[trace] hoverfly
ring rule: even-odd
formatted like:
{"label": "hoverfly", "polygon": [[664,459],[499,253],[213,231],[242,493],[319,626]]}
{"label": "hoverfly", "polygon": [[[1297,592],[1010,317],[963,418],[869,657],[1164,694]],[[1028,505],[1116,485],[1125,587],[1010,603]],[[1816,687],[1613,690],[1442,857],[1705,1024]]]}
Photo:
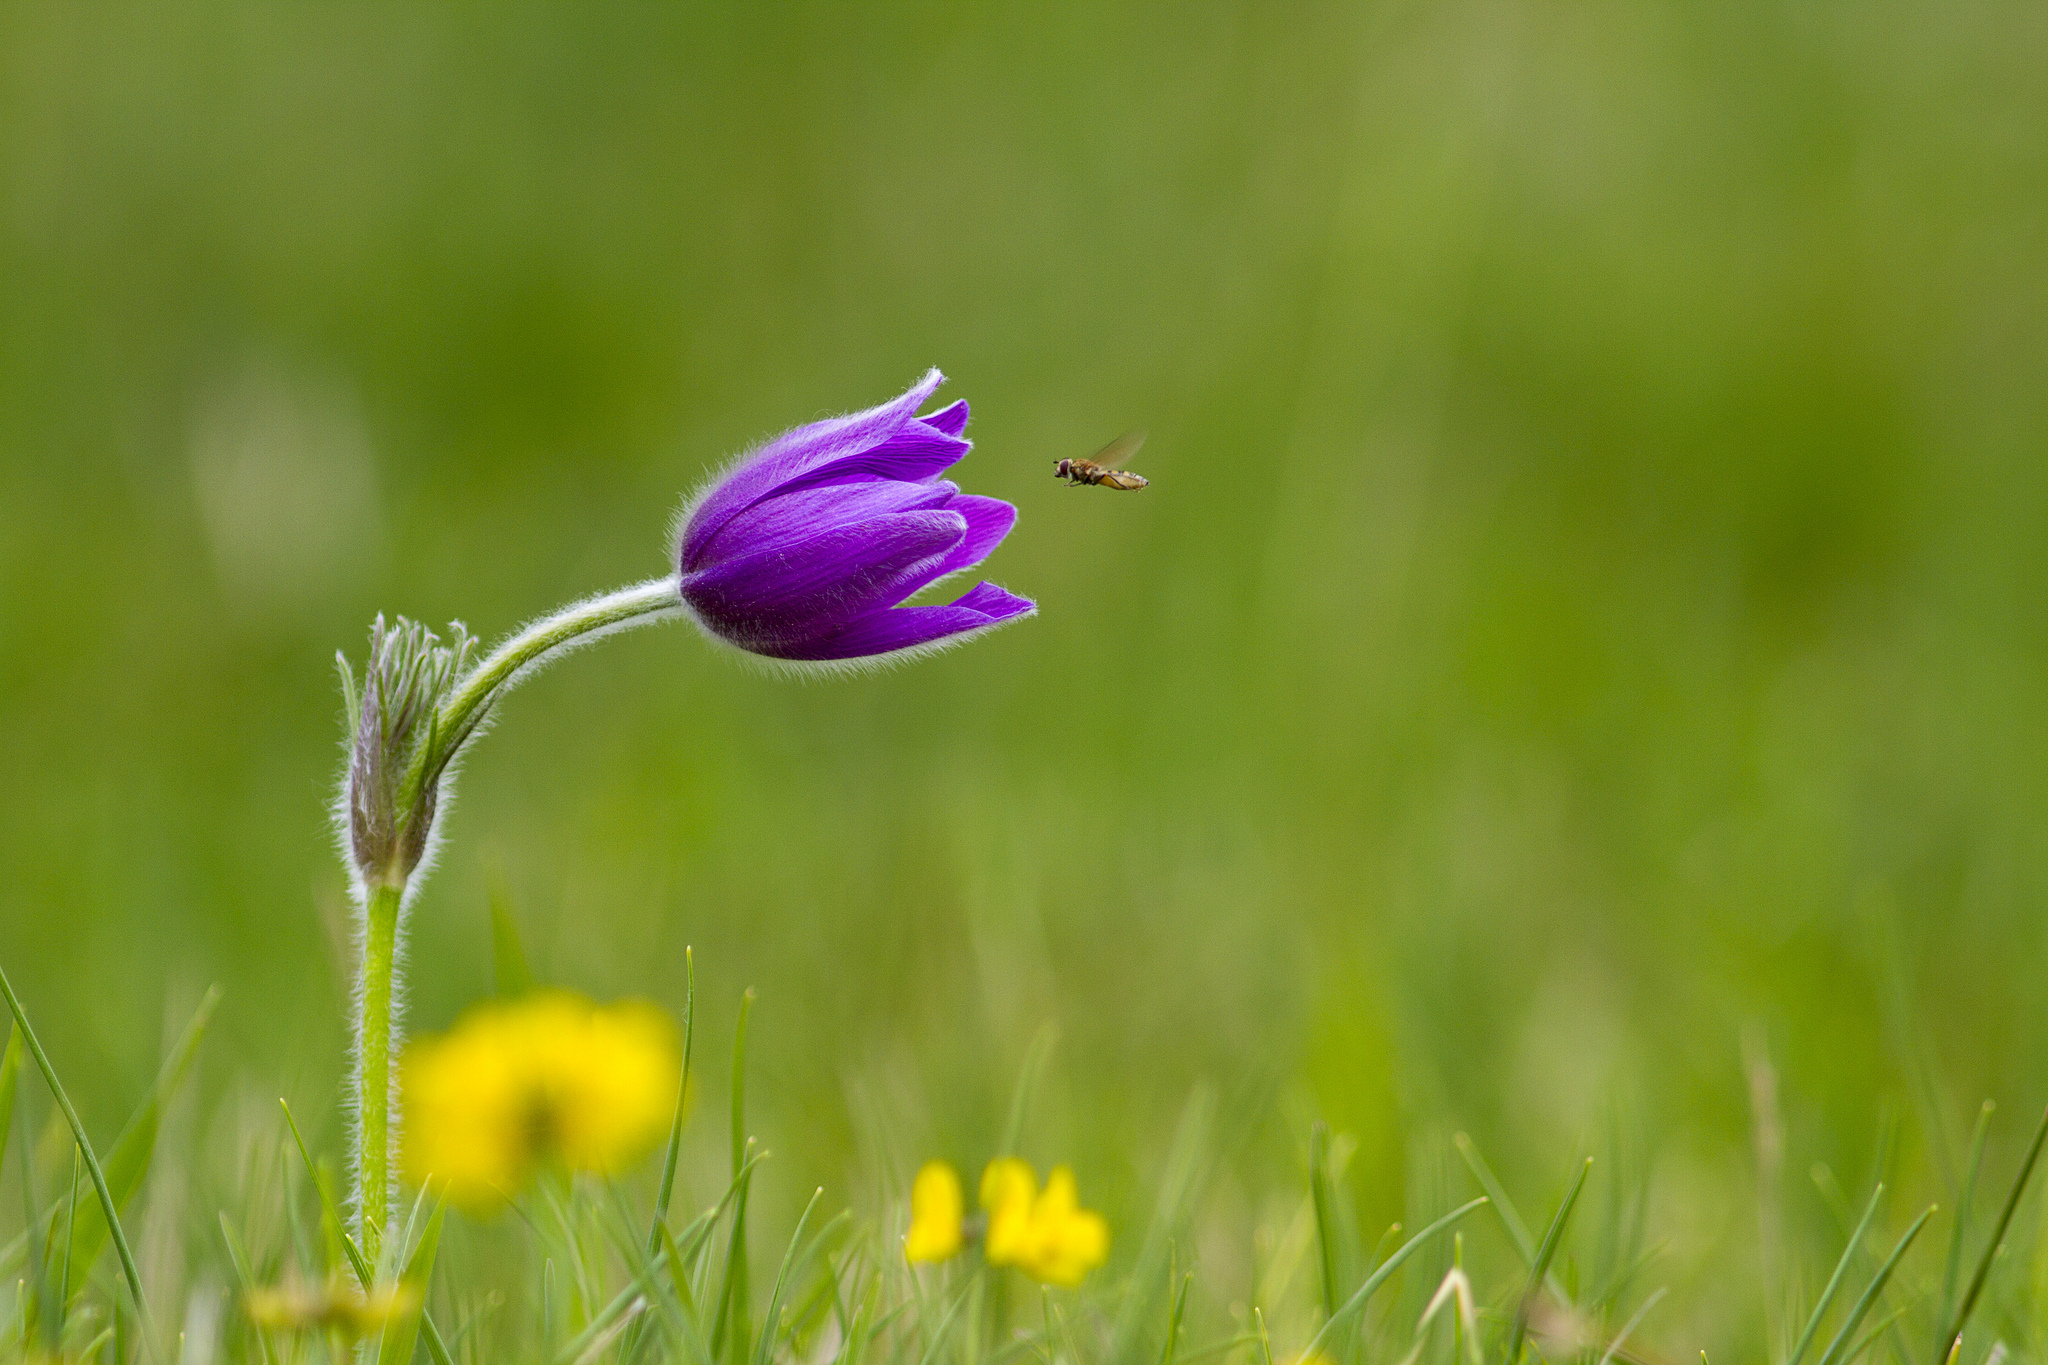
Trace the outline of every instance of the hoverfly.
{"label": "hoverfly", "polygon": [[1148,480],[1137,474],[1112,468],[1139,450],[1145,440],[1145,433],[1133,432],[1118,438],[1085,460],[1061,459],[1056,462],[1055,478],[1069,480],[1073,486],[1098,485],[1121,490],[1134,490],[1147,486]]}

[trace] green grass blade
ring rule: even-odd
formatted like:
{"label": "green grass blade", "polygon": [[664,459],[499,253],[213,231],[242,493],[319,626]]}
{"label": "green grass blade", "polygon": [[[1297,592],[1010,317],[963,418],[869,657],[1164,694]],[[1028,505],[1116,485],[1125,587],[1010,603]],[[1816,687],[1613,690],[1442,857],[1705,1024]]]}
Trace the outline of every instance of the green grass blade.
{"label": "green grass blade", "polygon": [[339,1232],[340,1243],[361,1287],[367,1291],[371,1286],[374,1278],[372,1268],[364,1254],[355,1243],[325,1182],[320,1179],[319,1170],[314,1161],[286,1101],[280,1097],[280,1105],[291,1133],[322,1206],[323,1214]]}
{"label": "green grass blade", "polygon": [[46,1238],[35,1190],[31,1144],[25,1131],[22,1158],[18,1164],[22,1183],[22,1205],[25,1217],[27,1245],[25,1260],[27,1279],[17,1292],[25,1295],[22,1311],[22,1345],[26,1351],[30,1344],[31,1326],[41,1330],[48,1353],[54,1355],[60,1345],[51,1328],[57,1316],[48,1298],[47,1263],[53,1229]]}
{"label": "green grass blade", "polygon": [[[694,961],[692,948],[685,946],[686,994],[681,1071],[677,1096],[645,1253],[651,1258],[659,1252],[668,1233],[666,1222],[679,1163],[689,1093],[690,1067],[694,1028]],[[619,1358],[629,1361],[637,1359],[646,1328],[644,1319],[635,1325]],[[674,1283],[681,1287],[680,1264],[677,1260],[672,1276]]]}
{"label": "green grass blade", "polygon": [[[643,1296],[651,1298],[656,1290],[654,1278],[666,1262],[667,1254],[665,1250],[640,1268],[635,1280],[595,1313],[585,1327],[554,1353],[551,1359],[559,1365],[577,1361]],[[544,1267],[544,1274],[552,1278],[552,1258]]]}
{"label": "green grass blade", "polygon": [[[727,1263],[712,1344],[720,1360],[739,1360],[746,1356],[750,1340],[748,1266],[746,1239],[749,1182],[741,1183],[729,1238]],[[751,987],[743,993],[735,1036],[731,1081],[730,1130],[732,1171],[737,1181],[745,1168],[747,1144],[744,1113],[745,1052],[748,1023],[756,995]]]}
{"label": "green grass blade", "polygon": [[756,995],[751,987],[743,993],[736,1030],[731,1081],[730,1132],[732,1175],[737,1179],[745,1163],[746,1141],[744,1114],[744,1088],[746,1037],[749,1018]]}
{"label": "green grass blade", "polygon": [[1864,1355],[1879,1338],[1903,1319],[1911,1309],[1911,1305],[1902,1305],[1865,1331],[1845,1353],[1839,1365],[1852,1365]]}
{"label": "green grass blade", "polygon": [[67,1215],[65,1232],[62,1244],[63,1254],[57,1282],[56,1309],[57,1330],[60,1337],[70,1301],[73,1241],[77,1222],[77,1196],[81,1164],[79,1150],[74,1143],[74,1161],[67,1193]]}
{"label": "green grass blade", "polygon": [[821,1186],[814,1191],[798,1221],[774,1282],[755,1353],[755,1365],[769,1365],[778,1328],[789,1275],[803,1241],[803,1233],[824,1192]]}
{"label": "green grass blade", "polygon": [[1311,1130],[1309,1169],[1310,1193],[1315,1222],[1324,1314],[1326,1320],[1335,1316],[1340,1300],[1337,1266],[1337,1232],[1333,1220],[1333,1196],[1329,1167],[1329,1132],[1326,1125],[1318,1121]]}
{"label": "green grass blade", "polygon": [[753,1163],[749,1162],[742,1170],[732,1208],[732,1228],[728,1235],[727,1252],[712,1335],[715,1358],[726,1359],[729,1342],[733,1348],[731,1358],[736,1358],[748,1329],[742,1321],[746,1313],[746,1252],[744,1232]]}
{"label": "green grass blade", "polygon": [[1941,1355],[1935,1365],[1940,1365],[1958,1341],[1983,1290],[1996,1255],[2003,1242],[2020,1200],[2042,1151],[2044,1139],[2048,1139],[2048,1111],[2044,1111],[2019,1172],[2012,1186],[1991,1237],[1985,1247],[1967,1291],[1942,1339]]}
{"label": "green grass blade", "polygon": [[1460,1131],[1453,1138],[1453,1144],[1480,1185],[1483,1192],[1491,1199],[1496,1215],[1515,1246],[1525,1266],[1535,1264],[1536,1242],[1500,1182],[1478,1151],[1470,1136]]}
{"label": "green grass blade", "polygon": [[[245,1309],[256,1286],[247,1254],[235,1232],[225,1210],[218,1214],[219,1224],[231,1267],[235,1275]],[[273,1365],[274,1358],[266,1331],[251,1324],[250,1329],[258,1344],[261,1356],[266,1365]]]}
{"label": "green grass blade", "polygon": [[1530,1310],[1537,1292],[1544,1287],[1551,1263],[1561,1244],[1563,1233],[1593,1165],[1589,1157],[1582,1165],[1577,1176],[1555,1214],[1537,1251],[1515,1318],[1506,1357],[1506,1365],[1519,1365],[1527,1333]]}
{"label": "green grass blade", "polygon": [[1930,1206],[1910,1226],[1882,1265],[1839,1329],[1817,1365],[1841,1365],[1841,1357],[1847,1343],[1882,1291],[1898,1263],[1936,1210],[1935,1206]]}
{"label": "green grass blade", "polygon": [[919,1357],[919,1365],[935,1365],[941,1347],[945,1342],[948,1329],[973,1290],[979,1282],[978,1277],[969,1280],[955,1296],[942,1316],[933,1335],[927,1342]]}
{"label": "green grass blade", "polygon": [[661,1229],[670,1208],[684,1129],[689,1086],[694,1027],[694,962],[692,949],[686,946],[685,954],[686,976],[686,994],[681,1077],[662,1173],[655,1204],[654,1225],[650,1230],[648,1254],[653,1256],[659,1249]]}
{"label": "green grass blade", "polygon": [[[1949,1321],[1953,1312],[1962,1254],[1991,1117],[1995,1110],[1995,1103],[1987,1099],[1981,1108],[1973,1134],[1967,1168],[1956,1206],[1936,1325],[1938,1329]],[[1937,1339],[1936,1350],[1946,1350],[1946,1341]]]}
{"label": "green grass blade", "polygon": [[[150,1093],[109,1151],[103,1168],[117,1210],[126,1207],[140,1187],[149,1170],[163,1114],[182,1085],[221,995],[217,986],[206,993],[160,1069]],[[74,1232],[70,1253],[81,1269],[88,1272],[107,1241],[107,1221],[96,1207],[87,1206]]]}
{"label": "green grass blade", "polygon": [[1190,1272],[1183,1275],[1177,1292],[1173,1298],[1168,1318],[1167,1331],[1159,1365],[1174,1365],[1176,1350],[1183,1323],[1187,1301],[1194,1275]]}
{"label": "green grass blade", "polygon": [[137,1264],[119,1220],[116,1202],[105,1173],[93,1150],[82,1123],[26,1016],[25,1012],[4,971],[0,969],[0,993],[4,993],[16,1025],[53,1096],[71,1129],[95,1188],[100,1207],[119,1254],[124,1278],[139,1315],[146,1315],[147,1311]]}
{"label": "green grass blade", "polygon": [[1470,1213],[1490,1201],[1483,1196],[1458,1207],[1424,1228],[1389,1256],[1364,1282],[1314,1336],[1299,1358],[1305,1360],[1314,1355],[1338,1324],[1361,1312],[1374,1294],[1422,1245],[1439,1233],[1451,1227]]}
{"label": "green grass blade", "polygon": [[[1498,1219],[1518,1252],[1525,1267],[1533,1265],[1536,1257],[1536,1241],[1500,1182],[1467,1133],[1459,1132],[1453,1136],[1453,1143],[1481,1188],[1492,1202]],[[1562,1302],[1569,1301],[1562,1284],[1553,1274],[1546,1278],[1547,1288]]]}
{"label": "green grass blade", "polygon": [[419,1295],[419,1311],[395,1315],[385,1323],[376,1358],[377,1365],[410,1365],[426,1313],[426,1300],[446,1209],[445,1192],[437,1201],[406,1263],[399,1281]]}
{"label": "green grass blade", "polygon": [[[364,1254],[351,1237],[327,1183],[321,1179],[319,1168],[314,1161],[286,1101],[280,1097],[280,1105],[297,1149],[320,1202],[324,1216],[334,1230],[360,1286],[367,1292],[373,1281],[373,1270]],[[420,1329],[435,1365],[452,1365],[451,1355],[433,1317],[423,1306],[420,1315]]]}
{"label": "green grass blade", "polygon": [[1824,1316],[1845,1280],[1849,1268],[1857,1254],[1867,1231],[1878,1209],[1885,1187],[1881,1182],[1875,1187],[1860,1221],[1855,1227],[1831,1277],[1813,1308],[1800,1336],[1785,1365],[1799,1365],[1817,1333]]}
{"label": "green grass blade", "polygon": [[22,1047],[19,1025],[11,1025],[8,1044],[4,1053],[0,1055],[0,1157],[4,1157],[14,1115]]}

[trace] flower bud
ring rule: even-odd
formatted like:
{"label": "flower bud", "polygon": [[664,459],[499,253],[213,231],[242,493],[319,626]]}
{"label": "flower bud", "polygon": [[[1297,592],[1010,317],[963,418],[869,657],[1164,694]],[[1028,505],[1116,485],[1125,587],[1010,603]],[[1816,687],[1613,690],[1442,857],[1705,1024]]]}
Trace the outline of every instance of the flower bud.
{"label": "flower bud", "polygon": [[369,652],[360,689],[345,659],[337,657],[352,722],[349,763],[341,814],[350,866],[364,885],[402,886],[425,857],[431,839],[441,782],[462,736],[437,733],[441,705],[470,664],[476,642],[458,622],[446,643],[424,626],[401,617],[389,628],[380,614],[371,631]]}
{"label": "flower bud", "polygon": [[972,448],[962,435],[969,415],[965,401],[920,418],[916,412],[943,380],[935,369],[908,392],[874,409],[794,428],[747,455],[697,496],[680,521],[676,557],[681,599],[708,637],[754,654],[794,664],[850,665],[937,650],[1036,611],[1033,603],[984,581],[948,605],[898,605],[937,580],[980,565],[1015,525],[1016,508],[998,499],[967,495],[939,476]]}

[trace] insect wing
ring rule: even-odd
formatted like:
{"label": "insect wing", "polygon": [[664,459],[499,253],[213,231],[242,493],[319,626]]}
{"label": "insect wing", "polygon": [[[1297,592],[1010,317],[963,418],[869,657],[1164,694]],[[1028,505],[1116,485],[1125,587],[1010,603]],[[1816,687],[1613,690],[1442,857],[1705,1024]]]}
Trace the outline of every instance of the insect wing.
{"label": "insect wing", "polygon": [[1143,446],[1147,435],[1144,431],[1134,431],[1119,437],[1091,456],[1086,463],[1101,466],[1112,467],[1130,458]]}

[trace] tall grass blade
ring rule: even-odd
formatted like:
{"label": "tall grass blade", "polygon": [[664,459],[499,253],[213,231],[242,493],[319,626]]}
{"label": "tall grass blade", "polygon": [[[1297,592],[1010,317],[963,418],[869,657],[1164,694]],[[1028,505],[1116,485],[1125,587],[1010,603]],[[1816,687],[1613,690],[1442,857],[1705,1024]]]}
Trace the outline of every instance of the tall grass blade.
{"label": "tall grass blade", "polygon": [[93,1182],[105,1223],[117,1248],[125,1281],[139,1316],[146,1316],[147,1310],[137,1264],[119,1220],[116,1200],[77,1113],[26,1016],[25,1012],[4,971],[0,968],[0,993],[4,993],[16,1025],[52,1094],[71,1129]]}
{"label": "tall grass blade", "polygon": [[1168,1320],[1167,1331],[1159,1365],[1174,1365],[1175,1357],[1189,1294],[1193,1279],[1193,1272],[1188,1272],[1182,1276],[1178,1290],[1173,1298]]}
{"label": "tall grass blade", "polygon": [[61,1266],[57,1282],[56,1309],[57,1332],[60,1337],[69,1306],[72,1264],[72,1249],[77,1219],[77,1197],[81,1165],[79,1149],[74,1143],[74,1160],[67,1192],[67,1213]]}
{"label": "tall grass blade", "polygon": [[[160,1069],[150,1093],[109,1151],[104,1169],[116,1209],[125,1208],[140,1187],[152,1161],[155,1142],[164,1113],[185,1079],[221,994],[217,986],[206,993]],[[79,1219],[70,1252],[82,1270],[88,1273],[107,1240],[107,1222],[99,1210],[89,1206]]]}
{"label": "tall grass blade", "polygon": [[1650,1294],[1623,1325],[1599,1359],[1596,1365],[1610,1365],[1634,1331],[1668,1292],[1668,1287],[1661,1287]]}
{"label": "tall grass blade", "polygon": [[[652,1257],[658,1254],[668,1233],[666,1223],[678,1167],[690,1089],[690,1067],[694,1028],[694,950],[685,946],[686,993],[681,1074],[647,1245],[647,1256]],[[644,1322],[636,1325],[620,1357],[632,1361],[639,1353],[645,1330]],[[687,1294],[679,1261],[672,1261],[672,1282]]]}
{"label": "tall grass blade", "polygon": [[1898,1263],[1935,1211],[1935,1206],[1930,1206],[1910,1226],[1880,1268],[1839,1329],[1820,1359],[1819,1365],[1841,1365],[1841,1357],[1847,1343],[1881,1293]]}
{"label": "tall grass blade", "polygon": [[1864,1212],[1849,1239],[1831,1277],[1813,1308],[1798,1340],[1787,1360],[1786,1365],[1799,1365],[1816,1335],[1827,1311],[1845,1280],[1850,1266],[1857,1255],[1864,1237],[1874,1218],[1886,1187],[1880,1183],[1875,1187]]}
{"label": "tall grass blade", "polygon": [[377,1365],[410,1365],[426,1313],[426,1302],[446,1209],[446,1193],[437,1200],[398,1280],[419,1296],[418,1310],[396,1314],[385,1323],[376,1357]]}
{"label": "tall grass blade", "polygon": [[[227,1214],[225,1209],[218,1214],[219,1226],[245,1309],[256,1287],[248,1256],[239,1239],[235,1234]],[[250,1329],[258,1344],[260,1354],[266,1365],[273,1365],[274,1360],[267,1331],[252,1324]]]}
{"label": "tall grass blade", "polygon": [[19,1025],[10,1025],[9,1041],[4,1053],[0,1055],[0,1158],[4,1158],[14,1115],[22,1047]]}
{"label": "tall grass blade", "polygon": [[821,1186],[814,1191],[797,1223],[774,1282],[755,1353],[755,1365],[768,1365],[772,1356],[789,1275],[803,1242],[804,1231],[824,1192]]}
{"label": "tall grass blade", "polygon": [[1519,1365],[1527,1333],[1530,1313],[1537,1292],[1544,1287],[1549,1268],[1561,1244],[1563,1233],[1593,1165],[1589,1157],[1582,1165],[1578,1174],[1554,1216],[1537,1251],[1515,1318],[1506,1357],[1506,1365]]}
{"label": "tall grass blade", "polygon": [[678,1093],[660,1182],[655,1203],[654,1227],[650,1229],[648,1252],[650,1256],[659,1250],[661,1226],[666,1220],[672,1198],[684,1128],[690,1084],[690,1068],[694,1029],[694,962],[692,948],[685,946],[686,988],[682,1064]]}
{"label": "tall grass blade", "polygon": [[1324,1314],[1326,1320],[1335,1316],[1339,1303],[1340,1291],[1337,1268],[1337,1231],[1333,1218],[1333,1196],[1329,1166],[1329,1132],[1326,1124],[1317,1121],[1311,1131],[1309,1169],[1310,1192],[1315,1221]]}
{"label": "tall grass blade", "polygon": [[1865,1331],[1845,1353],[1839,1365],[1851,1365],[1873,1346],[1877,1340],[1903,1319],[1912,1308],[1909,1303],[1896,1309]]}
{"label": "tall grass blade", "polygon": [[[1525,1267],[1534,1265],[1536,1257],[1536,1242],[1501,1183],[1468,1134],[1460,1132],[1453,1135],[1453,1144],[1485,1194],[1489,1197],[1502,1226],[1515,1246]],[[1569,1301],[1561,1282],[1552,1274],[1545,1282],[1553,1295],[1562,1302]]]}
{"label": "tall grass blade", "polygon": [[2042,1151],[2044,1139],[2048,1139],[2048,1111],[2044,1111],[2021,1167],[2011,1188],[1993,1232],[1984,1249],[1970,1284],[1942,1339],[1941,1356],[1937,1357],[1937,1365],[1954,1349],[1983,1290],[1997,1253],[2003,1242],[2020,1200]]}
{"label": "tall grass blade", "polygon": [[736,1322],[736,1317],[746,1312],[744,1302],[735,1307],[736,1297],[743,1297],[746,1291],[744,1225],[754,1163],[751,1158],[742,1168],[732,1192],[732,1229],[728,1236],[726,1261],[717,1301],[718,1305],[712,1332],[712,1345],[715,1358],[724,1359],[728,1339],[737,1339],[743,1330]]}
{"label": "tall grass blade", "polygon": [[[750,1339],[748,1269],[746,1226],[749,1182],[741,1182],[728,1244],[727,1265],[712,1343],[721,1360],[740,1360],[747,1354]],[[744,1111],[745,1052],[748,1022],[756,994],[751,987],[743,993],[735,1036],[731,1082],[731,1167],[737,1181],[746,1167],[746,1142]]]}
{"label": "tall grass blade", "polygon": [[22,1309],[22,1342],[25,1353],[29,1350],[32,1328],[40,1328],[47,1353],[54,1355],[60,1346],[55,1327],[57,1315],[49,1299],[47,1283],[47,1258],[54,1230],[45,1236],[42,1217],[35,1192],[32,1148],[25,1131],[22,1157],[19,1166],[22,1183],[22,1202],[26,1223],[27,1252],[26,1257],[27,1281],[20,1288],[25,1297]]}
{"label": "tall grass blade", "polygon": [[[635,1280],[592,1316],[586,1326],[550,1357],[558,1365],[563,1365],[583,1359],[590,1348],[617,1324],[622,1316],[631,1311],[643,1297],[651,1298],[656,1288],[654,1277],[667,1262],[669,1252],[665,1250],[641,1267]],[[551,1258],[544,1265],[545,1283],[553,1278],[553,1262]]]}
{"label": "tall grass blade", "polygon": [[[1949,1321],[1953,1312],[1964,1242],[1967,1233],[1990,1120],[1995,1110],[1995,1103],[1987,1099],[1982,1106],[1974,1129],[1966,1172],[1957,1202],[1936,1323],[1938,1329]],[[1946,1341],[1937,1340],[1936,1350],[1945,1350]]]}
{"label": "tall grass blade", "polygon": [[[322,1207],[324,1221],[331,1227],[340,1244],[360,1287],[367,1292],[373,1286],[374,1272],[366,1257],[350,1236],[328,1182],[322,1179],[320,1169],[313,1159],[286,1101],[280,1097],[280,1105],[297,1149]],[[429,1353],[436,1365],[453,1365],[450,1352],[431,1314],[423,1304],[420,1314],[420,1325]]]}
{"label": "tall grass blade", "polygon": [[1298,1358],[1306,1360],[1313,1356],[1337,1326],[1362,1311],[1378,1289],[1425,1243],[1489,1201],[1487,1197],[1482,1196],[1456,1208],[1427,1226],[1389,1256],[1321,1327]]}
{"label": "tall grass blade", "polygon": [[919,1365],[935,1365],[941,1348],[946,1340],[948,1330],[963,1305],[980,1282],[978,1278],[969,1280],[955,1296],[944,1312],[933,1335],[929,1338],[919,1357]]}
{"label": "tall grass blade", "polygon": [[1453,1135],[1453,1144],[1485,1193],[1491,1200],[1495,1213],[1514,1244],[1524,1264],[1533,1266],[1536,1254],[1536,1242],[1500,1182],[1478,1151],[1472,1139],[1464,1131]]}
{"label": "tall grass blade", "polygon": [[361,1287],[367,1291],[371,1286],[374,1278],[372,1267],[351,1236],[329,1189],[313,1159],[286,1101],[280,1097],[281,1109],[321,1205],[323,1214],[339,1232],[339,1241]]}

